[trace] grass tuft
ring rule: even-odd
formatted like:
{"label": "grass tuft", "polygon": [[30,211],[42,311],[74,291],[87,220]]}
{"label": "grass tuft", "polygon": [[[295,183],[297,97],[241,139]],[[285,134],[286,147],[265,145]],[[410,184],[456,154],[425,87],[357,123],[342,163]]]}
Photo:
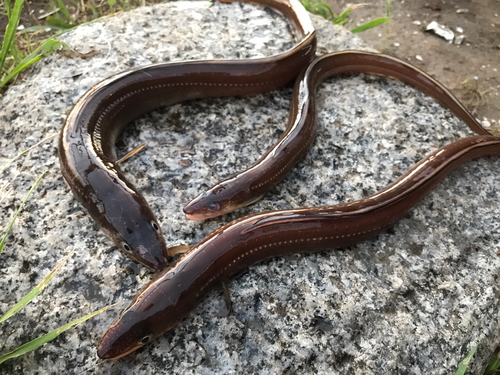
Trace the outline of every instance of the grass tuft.
{"label": "grass tuft", "polygon": [[5,234],[0,242],[0,254],[2,253],[7,237],[11,230],[17,217],[18,216],[27,200],[38,184],[47,172],[48,171],[45,171],[38,177],[34,184],[31,188],[12,219],[8,226]]}
{"label": "grass tuft", "polygon": [[29,67],[41,59],[63,48],[68,49],[70,48],[64,43],[51,38],[44,41],[38,48],[23,59],[19,63],[0,83],[0,89],[4,86],[13,78],[21,72]]}
{"label": "grass tuft", "polygon": [[[9,22],[7,26],[4,39],[0,53],[0,72],[2,72],[4,68],[5,61],[9,52],[14,41],[16,30],[18,26],[20,18],[22,7],[24,3],[24,0],[16,0],[14,7],[12,11],[8,11],[9,17]],[[8,7],[10,9],[10,3]]]}
{"label": "grass tuft", "polygon": [[0,170],[0,175],[16,160],[20,157],[37,147],[41,144],[56,137],[59,134],[55,134],[53,135],[45,138],[34,145],[23,151],[17,155],[5,164]]}
{"label": "grass tuft", "polygon": [[23,345],[12,351],[4,355],[0,356],[0,364],[4,362],[9,359],[17,357],[25,354],[31,351],[35,350],[41,346],[54,339],[62,333],[67,330],[103,312],[108,309],[117,305],[118,303],[105,307],[101,309],[71,322],[44,335]]}
{"label": "grass tuft", "polygon": [[[335,24],[338,24],[342,26],[346,26],[349,21],[348,17],[351,12],[357,7],[355,6],[350,6],[347,8],[336,17],[334,13],[330,7],[325,3],[321,2],[318,0],[300,0],[301,4],[305,7],[306,10],[315,15],[319,15]],[[379,18],[372,20],[352,29],[351,32],[356,33],[362,32],[375,27],[381,24],[386,23],[390,20],[389,14],[390,8],[390,0],[387,0],[386,13],[386,17]]]}
{"label": "grass tuft", "polygon": [[477,349],[477,346],[475,346],[467,356],[460,364],[458,369],[455,375],[464,375],[471,361],[473,356],[475,353]]}
{"label": "grass tuft", "polygon": [[35,287],[24,297],[17,303],[5,314],[0,318],[0,323],[6,320],[18,312],[28,304],[36,297],[41,294],[43,290],[48,284],[63,265],[75,251],[74,249]]}
{"label": "grass tuft", "polygon": [[[11,0],[4,0],[5,9],[9,20],[0,54],[0,89],[4,87],[23,71],[41,59],[61,49],[69,49],[67,45],[54,39],[55,37],[80,25],[92,22],[99,18],[107,16],[126,10],[145,5],[145,0],[73,0],[69,3],[62,0],[50,0],[48,4],[52,7],[52,11],[47,13],[44,25],[38,24],[16,32],[25,0],[16,0],[13,9],[11,5]],[[148,3],[157,3],[162,0],[149,0]]]}
{"label": "grass tuft", "polygon": [[63,0],[57,0],[57,3],[61,12],[67,20],[70,25],[76,25],[76,23],[75,21],[66,7],[62,1]]}
{"label": "grass tuft", "polygon": [[371,21],[365,23],[359,26],[352,29],[351,32],[353,33],[357,33],[362,32],[375,27],[381,24],[388,22],[391,19],[388,17],[383,17],[381,18],[375,19]]}

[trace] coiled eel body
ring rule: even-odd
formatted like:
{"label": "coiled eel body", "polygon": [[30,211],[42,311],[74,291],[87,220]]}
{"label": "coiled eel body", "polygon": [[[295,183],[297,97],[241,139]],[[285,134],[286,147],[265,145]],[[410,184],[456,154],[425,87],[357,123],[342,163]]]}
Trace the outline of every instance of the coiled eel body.
{"label": "coiled eel body", "polygon": [[[99,83],[82,96],[69,114],[62,130],[59,142],[59,155],[62,174],[73,192],[92,217],[121,251],[132,259],[153,269],[163,269],[168,263],[167,248],[158,222],[144,197],[126,178],[120,170],[115,148],[115,141],[125,126],[140,115],[157,108],[192,99],[224,96],[251,95],[279,88],[296,77],[299,73],[314,58],[316,43],[315,31],[303,6],[296,0],[252,0],[252,2],[269,6],[283,13],[290,22],[299,41],[293,48],[285,52],[265,58],[215,61],[193,61],[174,63],[163,63],[120,73]],[[224,205],[233,208],[234,200],[216,203],[210,202],[201,205],[216,208],[219,213]],[[259,177],[252,173],[252,178]]]}

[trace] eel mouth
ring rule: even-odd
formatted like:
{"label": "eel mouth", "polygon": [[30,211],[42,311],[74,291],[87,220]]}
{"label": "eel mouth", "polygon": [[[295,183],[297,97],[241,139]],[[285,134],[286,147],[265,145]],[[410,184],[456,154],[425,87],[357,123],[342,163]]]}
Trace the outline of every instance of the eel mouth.
{"label": "eel mouth", "polygon": [[213,216],[205,214],[198,213],[194,213],[190,214],[186,213],[185,215],[187,220],[194,221],[200,221],[204,220],[218,216],[219,215],[213,215]]}
{"label": "eel mouth", "polygon": [[130,354],[140,348],[140,346],[135,347],[125,352],[118,355],[113,356],[110,350],[106,351],[101,348],[101,345],[98,346],[97,353],[98,357],[104,360],[116,360],[126,356]]}
{"label": "eel mouth", "polygon": [[193,221],[197,221],[209,219],[213,218],[230,213],[250,204],[254,203],[262,198],[262,196],[260,196],[243,203],[227,202],[222,203],[218,202],[213,202],[207,206],[204,204],[200,204],[200,198],[196,198],[190,202],[185,206],[183,210],[187,219]]}

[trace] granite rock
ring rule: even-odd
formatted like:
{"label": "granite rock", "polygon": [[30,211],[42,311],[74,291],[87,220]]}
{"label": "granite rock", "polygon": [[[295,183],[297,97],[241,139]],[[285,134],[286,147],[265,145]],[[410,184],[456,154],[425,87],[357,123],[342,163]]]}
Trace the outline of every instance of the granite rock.
{"label": "granite rock", "polygon": [[[499,219],[498,159],[486,158],[469,163],[455,171],[390,230],[368,241],[336,251],[283,257],[261,262],[230,281],[234,312],[226,318],[218,315],[223,302],[220,291],[213,291],[178,327],[131,357],[115,362],[98,360],[95,351],[101,335],[153,274],[123,257],[87,215],[62,180],[58,163],[56,139],[49,140],[19,159],[0,176],[2,185],[0,213],[6,225],[39,173],[49,170],[17,221],[0,257],[0,312],[5,312],[29,291],[73,248],[77,250],[40,297],[2,325],[1,354],[68,322],[119,300],[120,306],[66,332],[38,350],[0,365],[0,373],[172,374],[252,373],[267,374],[451,374],[475,345],[479,346],[468,373],[481,375],[490,354],[500,342],[499,258],[496,253],[500,242]],[[169,245],[195,243],[211,231],[236,217],[260,211],[341,203],[356,200],[379,191],[432,150],[472,133],[463,123],[429,97],[401,83],[368,75],[328,80],[318,89],[318,135],[314,146],[293,172],[260,202],[225,217],[201,222],[186,222],[182,212],[183,205],[203,189],[251,164],[280,136],[286,122],[292,87],[257,96],[193,101],[153,111],[131,124],[117,143],[121,155],[145,141],[148,148],[122,166],[127,176],[144,194],[158,218]],[[295,42],[285,19],[271,10],[248,4],[216,4],[209,8],[205,2],[177,2],[143,8],[79,28],[61,38],[79,52],[99,51],[98,55],[88,59],[52,56],[42,60],[0,100],[0,165],[47,136],[57,135],[71,106],[91,86],[119,71],[158,62],[192,59],[226,59],[272,55],[290,48]],[[315,17],[320,52],[348,49],[369,49],[361,40],[344,29]]]}

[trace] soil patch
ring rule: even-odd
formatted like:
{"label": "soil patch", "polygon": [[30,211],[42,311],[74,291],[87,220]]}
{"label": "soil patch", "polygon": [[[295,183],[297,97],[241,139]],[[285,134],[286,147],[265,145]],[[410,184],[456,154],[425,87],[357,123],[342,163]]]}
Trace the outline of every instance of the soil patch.
{"label": "soil patch", "polygon": [[[391,18],[387,28],[383,26],[358,34],[372,46],[382,52],[397,57],[423,69],[449,88],[484,125],[496,128],[500,133],[500,0],[470,0],[422,1],[418,0],[406,1],[392,1],[390,14]],[[372,19],[385,16],[386,0],[378,0],[354,10],[351,14],[351,21],[346,27],[351,28]],[[424,30],[433,20],[452,29],[456,36],[466,36],[461,44],[449,43],[444,39]],[[325,0],[337,14],[349,4],[366,3],[362,0],[348,1]]]}

